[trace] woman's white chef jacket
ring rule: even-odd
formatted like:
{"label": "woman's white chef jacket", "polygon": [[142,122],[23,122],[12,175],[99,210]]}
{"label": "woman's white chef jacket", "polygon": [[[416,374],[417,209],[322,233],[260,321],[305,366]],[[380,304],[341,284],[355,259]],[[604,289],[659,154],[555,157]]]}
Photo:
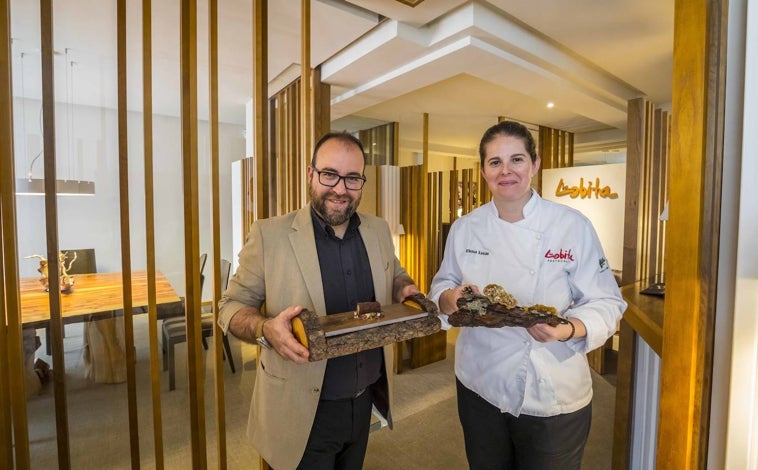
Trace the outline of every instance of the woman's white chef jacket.
{"label": "woman's white chef jacket", "polygon": [[[522,327],[487,328],[481,327],[462,327],[456,345],[455,373],[462,383],[502,411],[515,415],[550,416],[577,411],[591,402],[592,381],[585,353],[601,346],[613,334],[626,307],[591,222],[577,210],[542,199],[535,191],[523,210],[524,219],[513,224],[499,218],[495,205],[491,202],[455,221],[450,229],[441,266],[432,282],[430,298],[437,303],[443,290],[465,284],[475,284],[481,290],[489,283],[499,284],[515,297],[522,306],[537,304],[553,306],[566,317],[579,318],[586,327],[588,336],[563,342],[539,343]],[[441,315],[444,329],[450,328],[446,315]]]}

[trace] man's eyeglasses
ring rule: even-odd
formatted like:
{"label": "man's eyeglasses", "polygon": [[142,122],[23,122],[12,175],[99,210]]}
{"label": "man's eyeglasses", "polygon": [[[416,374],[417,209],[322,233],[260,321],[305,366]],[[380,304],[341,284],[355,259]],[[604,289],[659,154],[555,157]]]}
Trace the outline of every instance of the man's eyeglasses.
{"label": "man's eyeglasses", "polygon": [[328,187],[335,187],[343,179],[346,189],[351,190],[361,190],[366,180],[366,178],[362,176],[342,176],[331,171],[319,170],[314,167],[311,168],[318,174],[319,183]]}

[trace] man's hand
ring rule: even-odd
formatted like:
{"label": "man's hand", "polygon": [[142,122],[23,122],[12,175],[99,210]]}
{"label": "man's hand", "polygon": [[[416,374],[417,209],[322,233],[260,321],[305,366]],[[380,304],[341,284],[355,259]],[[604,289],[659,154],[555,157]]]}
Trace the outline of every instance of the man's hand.
{"label": "man's hand", "polygon": [[308,349],[299,342],[293,334],[291,320],[302,311],[302,306],[291,306],[281,312],[275,317],[265,319],[263,324],[262,333],[268,342],[281,357],[299,364],[303,364],[308,362],[309,353]]}

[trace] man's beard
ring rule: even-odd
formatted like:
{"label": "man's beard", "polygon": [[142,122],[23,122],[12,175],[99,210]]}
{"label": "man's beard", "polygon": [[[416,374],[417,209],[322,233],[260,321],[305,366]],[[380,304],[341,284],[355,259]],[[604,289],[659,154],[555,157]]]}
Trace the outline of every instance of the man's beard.
{"label": "man's beard", "polygon": [[[337,195],[330,191],[319,196],[315,191],[311,184],[309,190],[311,205],[316,212],[329,226],[338,226],[348,221],[356,211],[356,209],[360,201],[360,196],[353,198],[346,194],[342,196]],[[329,198],[338,198],[345,199],[349,201],[347,205],[343,210],[333,209],[331,210],[327,209],[326,200]]]}

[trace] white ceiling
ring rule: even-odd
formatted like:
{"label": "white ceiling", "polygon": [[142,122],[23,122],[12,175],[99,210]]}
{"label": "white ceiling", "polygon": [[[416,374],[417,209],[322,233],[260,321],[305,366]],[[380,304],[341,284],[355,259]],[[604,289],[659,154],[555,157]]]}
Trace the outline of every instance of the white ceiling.
{"label": "white ceiling", "polygon": [[[496,0],[474,2],[458,0],[426,0],[414,8],[389,0],[312,0],[312,65],[322,64],[323,80],[332,85],[334,127],[349,129],[385,121],[400,121],[401,146],[408,149],[420,148],[422,113],[430,113],[430,149],[434,152],[473,157],[481,132],[501,116],[576,132],[578,149],[589,150],[624,146],[627,99],[645,95],[666,108],[671,98],[673,27],[673,0]],[[115,1],[69,0],[55,3],[55,47],[75,62],[71,84],[74,102],[86,105],[116,107],[115,25]],[[251,95],[251,2],[247,0],[219,0],[220,120],[243,124],[245,104]],[[153,44],[154,111],[160,114],[179,115],[179,0],[153,1]],[[300,73],[300,0],[269,0],[269,90],[272,94]],[[39,98],[39,2],[12,0],[12,18],[15,94]],[[141,1],[127,0],[129,108],[141,111]],[[207,117],[207,5],[201,1],[198,6],[199,115]],[[66,102],[66,60],[63,54],[56,59],[56,97]],[[546,109],[547,100],[556,103],[554,109]],[[23,93],[20,84],[23,52]]]}

